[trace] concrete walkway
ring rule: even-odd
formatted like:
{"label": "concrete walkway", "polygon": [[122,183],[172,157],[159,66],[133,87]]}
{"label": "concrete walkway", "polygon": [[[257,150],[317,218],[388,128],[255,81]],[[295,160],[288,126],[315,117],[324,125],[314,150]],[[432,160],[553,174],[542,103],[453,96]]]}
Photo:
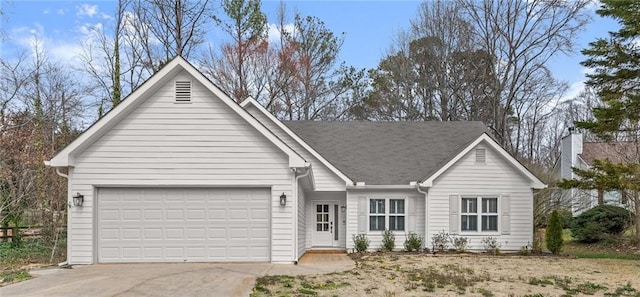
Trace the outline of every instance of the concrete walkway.
{"label": "concrete walkway", "polygon": [[309,254],[302,258],[298,265],[288,264],[254,263],[243,264],[239,263],[187,263],[165,264],[104,264],[75,266],[71,269],[50,269],[31,272],[33,279],[0,288],[0,296],[162,296],[248,296],[255,283],[256,276],[283,274],[287,275],[320,274],[348,270],[354,267],[354,263],[346,254]]}

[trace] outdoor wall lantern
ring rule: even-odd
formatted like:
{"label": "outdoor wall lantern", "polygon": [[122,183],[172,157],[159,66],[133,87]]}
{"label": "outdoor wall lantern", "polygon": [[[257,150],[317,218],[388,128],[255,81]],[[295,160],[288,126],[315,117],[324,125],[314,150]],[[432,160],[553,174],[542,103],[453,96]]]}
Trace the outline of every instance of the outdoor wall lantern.
{"label": "outdoor wall lantern", "polygon": [[78,192],[75,196],[72,197],[73,201],[73,205],[76,206],[81,207],[83,204],[84,200],[84,196]]}
{"label": "outdoor wall lantern", "polygon": [[286,204],[286,198],[287,198],[285,194],[284,195],[284,191],[281,196],[280,194],[280,204],[281,206],[285,206]]}
{"label": "outdoor wall lantern", "polygon": [[343,213],[347,212],[346,211],[347,206],[346,205],[342,205],[341,208],[341,212]]}

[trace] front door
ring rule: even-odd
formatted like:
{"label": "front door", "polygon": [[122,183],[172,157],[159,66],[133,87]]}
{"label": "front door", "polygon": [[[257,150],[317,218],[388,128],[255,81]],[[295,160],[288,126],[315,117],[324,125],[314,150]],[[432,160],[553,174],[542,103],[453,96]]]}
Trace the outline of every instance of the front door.
{"label": "front door", "polygon": [[318,201],[314,203],[313,209],[314,215],[314,221],[312,241],[312,245],[316,247],[332,247],[338,243],[338,230],[336,222],[338,222],[338,205],[336,202]]}

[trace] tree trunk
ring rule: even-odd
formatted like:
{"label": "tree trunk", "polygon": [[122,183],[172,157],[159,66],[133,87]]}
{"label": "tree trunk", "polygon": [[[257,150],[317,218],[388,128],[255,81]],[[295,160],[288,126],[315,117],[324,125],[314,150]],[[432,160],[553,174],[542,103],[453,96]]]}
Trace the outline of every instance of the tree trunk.
{"label": "tree trunk", "polygon": [[640,192],[635,190],[634,195],[634,202],[635,221],[635,236],[640,238]]}
{"label": "tree trunk", "polygon": [[597,197],[598,205],[603,205],[604,203],[604,190],[602,189],[597,189]]}

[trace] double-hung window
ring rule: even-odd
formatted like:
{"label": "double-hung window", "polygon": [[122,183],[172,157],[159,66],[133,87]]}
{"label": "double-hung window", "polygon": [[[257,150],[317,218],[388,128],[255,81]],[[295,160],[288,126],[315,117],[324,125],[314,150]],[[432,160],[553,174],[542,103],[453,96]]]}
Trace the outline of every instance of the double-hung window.
{"label": "double-hung window", "polygon": [[406,203],[405,199],[369,199],[369,231],[382,231],[386,229],[393,231],[405,231],[406,211],[405,203]]}
{"label": "double-hung window", "polygon": [[498,199],[495,197],[462,197],[461,214],[461,231],[475,232],[479,231],[484,232],[498,232]]}

